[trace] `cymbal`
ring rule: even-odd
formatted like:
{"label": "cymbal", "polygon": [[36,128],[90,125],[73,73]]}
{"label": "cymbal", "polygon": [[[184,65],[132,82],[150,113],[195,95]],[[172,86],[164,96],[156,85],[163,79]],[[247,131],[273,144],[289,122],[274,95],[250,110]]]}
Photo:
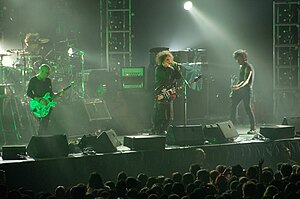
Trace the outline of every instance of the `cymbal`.
{"label": "cymbal", "polygon": [[24,49],[11,49],[7,50],[7,52],[12,53],[29,53]]}
{"label": "cymbal", "polygon": [[7,56],[11,56],[11,54],[5,53],[0,53],[0,57]]}
{"label": "cymbal", "polygon": [[45,44],[49,42],[50,40],[51,39],[44,38],[40,38],[39,40],[38,38],[38,43],[41,44]]}

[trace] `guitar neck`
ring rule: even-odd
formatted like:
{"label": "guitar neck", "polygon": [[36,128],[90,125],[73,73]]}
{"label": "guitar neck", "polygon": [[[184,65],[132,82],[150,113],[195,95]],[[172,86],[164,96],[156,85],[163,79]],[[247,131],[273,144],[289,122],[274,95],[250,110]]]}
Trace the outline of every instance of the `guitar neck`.
{"label": "guitar neck", "polygon": [[53,98],[55,98],[59,96],[59,95],[67,90],[73,86],[71,85],[70,85],[66,87],[61,90],[52,97]]}

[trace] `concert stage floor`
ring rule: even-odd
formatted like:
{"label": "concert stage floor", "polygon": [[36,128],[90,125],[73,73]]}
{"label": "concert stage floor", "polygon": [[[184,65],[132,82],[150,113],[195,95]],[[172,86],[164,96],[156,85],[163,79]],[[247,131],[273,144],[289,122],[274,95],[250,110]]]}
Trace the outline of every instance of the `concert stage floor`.
{"label": "concert stage floor", "polygon": [[[287,161],[286,149],[289,149],[291,153],[291,159],[299,163],[300,161],[300,138],[297,137],[289,139],[273,140],[265,140],[257,139],[252,135],[246,135],[247,128],[237,127],[239,136],[233,143],[215,144],[209,144],[197,146],[166,146],[165,149],[157,150],[139,150],[135,151],[123,145],[117,147],[117,152],[109,153],[99,153],[92,155],[85,155],[82,153],[76,153],[70,154],[66,157],[42,159],[27,158],[23,160],[4,160],[0,161],[0,169],[5,170],[7,179],[7,183],[10,189],[22,187],[26,187],[35,191],[46,191],[53,192],[54,188],[59,185],[63,185],[67,187],[75,185],[81,182],[86,184],[90,173],[95,171],[101,174],[104,181],[116,181],[117,174],[121,171],[125,171],[130,176],[136,176],[143,171],[149,176],[163,175],[169,177],[175,170],[183,173],[187,171],[192,163],[197,163],[201,165],[205,168],[212,169],[218,164],[222,164],[230,166],[238,164],[245,168],[258,163],[259,159],[264,158],[266,166],[276,167],[277,162]],[[124,136],[118,138],[123,143]],[[205,155],[198,149],[201,148],[205,153]],[[148,134],[140,134],[146,136]]]}

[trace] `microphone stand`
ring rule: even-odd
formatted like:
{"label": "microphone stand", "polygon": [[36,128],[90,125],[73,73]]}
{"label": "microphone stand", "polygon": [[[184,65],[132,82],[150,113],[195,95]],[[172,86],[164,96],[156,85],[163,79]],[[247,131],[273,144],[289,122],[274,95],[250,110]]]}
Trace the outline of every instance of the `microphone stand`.
{"label": "microphone stand", "polygon": [[184,77],[180,71],[177,72],[179,72],[182,79],[183,79],[184,91],[184,128],[187,124],[187,86],[190,87],[190,86],[188,82]]}

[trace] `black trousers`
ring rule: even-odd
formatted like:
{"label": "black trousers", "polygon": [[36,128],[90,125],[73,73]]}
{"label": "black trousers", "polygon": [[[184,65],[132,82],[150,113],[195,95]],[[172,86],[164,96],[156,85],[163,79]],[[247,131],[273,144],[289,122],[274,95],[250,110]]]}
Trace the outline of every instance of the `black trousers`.
{"label": "black trousers", "polygon": [[155,102],[154,108],[153,123],[153,133],[156,134],[165,134],[165,130],[166,132],[173,119],[173,102],[165,103]]}
{"label": "black trousers", "polygon": [[39,135],[46,135],[48,134],[47,130],[48,131],[49,122],[50,120],[51,110],[50,110],[48,115],[42,118],[38,118],[39,122],[38,136]]}
{"label": "black trousers", "polygon": [[231,121],[235,124],[237,123],[236,116],[237,112],[237,108],[241,101],[243,101],[245,111],[249,118],[250,124],[250,130],[255,130],[255,119],[253,111],[251,105],[251,99],[253,91],[252,89],[248,88],[244,88],[233,92],[232,97],[231,96],[232,101],[230,113],[230,117]]}

